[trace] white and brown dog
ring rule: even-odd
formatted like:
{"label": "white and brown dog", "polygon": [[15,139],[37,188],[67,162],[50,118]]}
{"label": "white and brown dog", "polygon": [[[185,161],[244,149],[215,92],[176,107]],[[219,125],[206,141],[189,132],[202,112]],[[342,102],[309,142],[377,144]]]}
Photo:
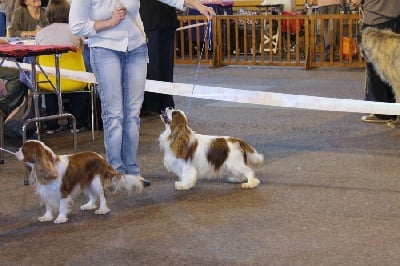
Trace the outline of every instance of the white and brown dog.
{"label": "white and brown dog", "polygon": [[229,182],[241,183],[242,188],[255,188],[260,182],[255,176],[253,169],[249,166],[257,166],[262,164],[264,160],[264,156],[242,140],[233,137],[225,136],[214,136],[198,134],[188,127],[187,119],[183,111],[171,108],[167,108],[160,116],[165,126],[165,131],[160,135],[159,140],[160,147],[164,153],[164,165],[168,171],[171,171],[179,177],[179,181],[175,183],[175,189],[180,190],[186,190],[194,187],[198,178],[212,178],[227,175]]}
{"label": "white and brown dog", "polygon": [[89,196],[89,201],[80,207],[81,210],[89,210],[96,209],[96,202],[98,198],[100,202],[100,206],[95,212],[95,214],[106,214],[110,211],[106,203],[104,192],[104,188],[108,185],[116,191],[122,190],[128,193],[135,190],[141,192],[145,184],[143,177],[132,175],[124,175],[116,171],[100,154],[93,152],[84,152],[68,155],[57,155],[47,146],[42,142],[34,140],[30,140],[25,142],[21,148],[16,152],[16,156],[19,161],[22,161],[31,168],[30,175],[30,182],[34,184],[38,195],[45,205],[45,214],[37,219],[41,222],[52,221],[54,218],[54,214],[58,212],[58,216],[53,223],[62,223],[67,222],[71,207],[74,197],[78,196],[82,191]]}

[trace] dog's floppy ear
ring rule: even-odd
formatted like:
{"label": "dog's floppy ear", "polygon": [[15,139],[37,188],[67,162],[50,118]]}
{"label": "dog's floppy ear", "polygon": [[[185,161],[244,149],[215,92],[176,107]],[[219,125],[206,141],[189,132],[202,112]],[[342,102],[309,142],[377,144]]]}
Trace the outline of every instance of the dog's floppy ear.
{"label": "dog's floppy ear", "polygon": [[57,178],[58,174],[55,164],[53,160],[51,152],[47,150],[41,145],[39,145],[39,147],[36,151],[34,155],[35,163],[35,169],[37,178],[46,180],[53,179]]}

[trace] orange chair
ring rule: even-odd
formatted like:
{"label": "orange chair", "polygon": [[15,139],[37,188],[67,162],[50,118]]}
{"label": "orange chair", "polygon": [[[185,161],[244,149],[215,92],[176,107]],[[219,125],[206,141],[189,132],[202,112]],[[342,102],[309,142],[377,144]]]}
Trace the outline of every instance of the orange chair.
{"label": "orange chair", "polygon": [[[282,24],[281,29],[282,33],[282,37],[284,41],[284,46],[286,49],[286,51],[289,50],[292,52],[295,51],[298,42],[299,41],[295,39],[298,32],[300,38],[301,37],[304,36],[304,26],[305,20],[303,19],[299,19],[293,18],[295,19],[282,19]],[[302,15],[302,13],[300,12],[296,12],[282,11],[282,15],[295,16]],[[289,39],[290,46],[288,50],[287,46],[288,40]]]}
{"label": "orange chair", "polygon": [[[93,85],[86,82],[79,81],[65,78],[60,78],[60,88],[61,94],[66,93],[91,93],[91,121],[92,139],[94,139],[95,101],[95,89]],[[59,59],[59,67],[62,69],[74,70],[79,71],[86,71],[83,54],[81,50],[76,51],[78,52],[70,52],[62,54]],[[53,76],[46,76],[38,71],[36,78],[37,83],[39,92],[46,93],[56,92],[56,78]],[[42,55],[37,57],[37,61],[40,66],[54,67],[55,63],[55,59],[53,55]],[[62,113],[62,107],[58,107],[61,108],[58,113]]]}

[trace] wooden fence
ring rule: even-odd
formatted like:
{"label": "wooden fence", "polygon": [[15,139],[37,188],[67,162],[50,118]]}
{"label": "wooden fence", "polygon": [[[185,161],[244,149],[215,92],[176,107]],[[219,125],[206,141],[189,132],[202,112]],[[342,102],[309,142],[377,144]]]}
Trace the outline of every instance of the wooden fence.
{"label": "wooden fence", "polygon": [[180,64],[194,64],[199,62],[199,58],[203,64],[209,64],[214,66],[233,65],[295,66],[300,66],[305,68],[318,67],[363,67],[363,61],[357,44],[360,40],[361,34],[359,22],[361,18],[359,14],[316,15],[288,14],[280,15],[221,15],[214,18],[208,23],[202,26],[188,28],[188,26],[206,22],[203,16],[179,16],[180,27],[187,27],[176,32],[176,46],[175,63]]}

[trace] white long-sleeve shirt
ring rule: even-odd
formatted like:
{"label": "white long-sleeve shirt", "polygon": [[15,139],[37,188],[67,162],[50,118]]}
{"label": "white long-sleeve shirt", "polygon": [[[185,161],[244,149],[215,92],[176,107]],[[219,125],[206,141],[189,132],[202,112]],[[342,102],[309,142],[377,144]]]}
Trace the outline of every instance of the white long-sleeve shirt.
{"label": "white long-sleeve shirt", "polygon": [[[130,51],[144,44],[146,40],[144,33],[143,26],[139,13],[140,0],[77,0],[73,2],[72,0],[69,18],[69,23],[72,33],[78,35],[88,37],[88,43],[89,47],[101,47],[119,51]],[[118,4],[120,3],[127,8],[127,17],[116,26],[112,28],[96,32],[94,28],[95,21],[104,20],[111,18],[113,10],[120,5]],[[184,9],[184,0],[159,0],[159,1],[182,10]]]}

